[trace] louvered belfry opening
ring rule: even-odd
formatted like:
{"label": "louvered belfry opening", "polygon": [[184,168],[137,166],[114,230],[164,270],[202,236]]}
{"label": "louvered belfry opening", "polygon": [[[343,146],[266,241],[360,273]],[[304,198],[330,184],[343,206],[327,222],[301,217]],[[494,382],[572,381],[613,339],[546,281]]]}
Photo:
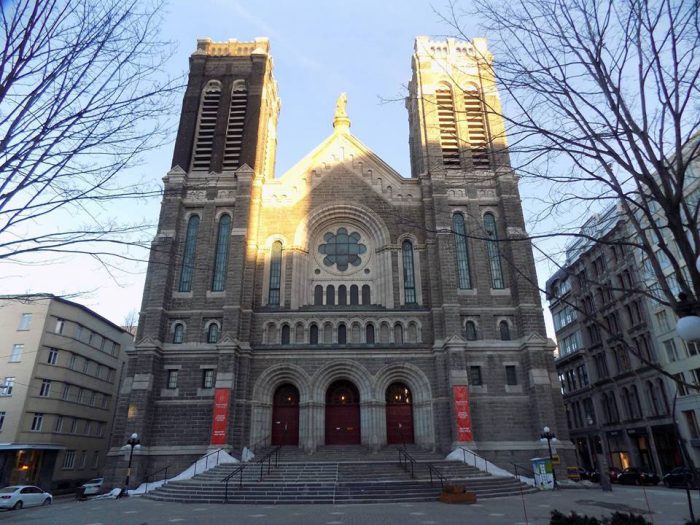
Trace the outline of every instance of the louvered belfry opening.
{"label": "louvered belfry opening", "polygon": [[247,88],[244,81],[236,81],[233,87],[226,132],[223,165],[223,169],[237,169],[240,164],[240,156],[247,106]]}
{"label": "louvered belfry opening", "polygon": [[203,92],[198,123],[192,166],[192,171],[208,171],[210,168],[212,156],[214,137],[217,120],[217,116],[221,95],[221,83],[214,81],[208,83]]}
{"label": "louvered belfry opening", "polygon": [[444,166],[448,169],[460,169],[460,152],[454,108],[454,103],[451,89],[444,87],[437,90],[436,95],[441,146]]}
{"label": "louvered belfry opening", "polygon": [[464,101],[466,118],[473,164],[476,169],[490,169],[490,164],[488,149],[488,141],[485,123],[485,116],[479,90],[475,86],[465,91],[464,96]]}

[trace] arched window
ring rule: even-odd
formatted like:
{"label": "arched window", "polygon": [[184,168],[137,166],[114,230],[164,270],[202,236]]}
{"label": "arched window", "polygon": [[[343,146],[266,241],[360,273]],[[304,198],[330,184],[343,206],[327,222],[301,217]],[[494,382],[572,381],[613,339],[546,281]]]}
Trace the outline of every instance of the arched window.
{"label": "arched window", "polygon": [[631,390],[631,401],[636,418],[643,418],[643,413],[640,400],[639,395],[638,389],[636,385],[632,385]]}
{"label": "arched window", "polygon": [[411,343],[417,343],[418,341],[418,333],[417,326],[415,322],[411,322],[409,323],[408,332],[408,342]]}
{"label": "arched window", "polygon": [[657,378],[657,383],[658,389],[661,394],[662,407],[662,414],[668,414],[669,410],[668,398],[664,386],[663,382],[661,378]]}
{"label": "arched window", "polygon": [[488,240],[486,241],[488,254],[491,279],[491,287],[495,289],[502,289],[505,287],[502,269],[495,217],[492,213],[486,213],[483,218],[484,226]]}
{"label": "arched window", "polygon": [[389,343],[390,335],[389,337],[390,332],[390,328],[388,323],[384,322],[380,324],[380,328],[379,339],[380,343]]}
{"label": "arched window", "polygon": [[344,306],[347,305],[347,287],[344,285],[340,285],[338,288],[338,305]]}
{"label": "arched window", "polygon": [[217,323],[213,322],[209,324],[207,335],[207,342],[214,344],[218,342],[219,336],[219,327]]}
{"label": "arched window", "polygon": [[314,305],[318,306],[323,305],[323,287],[320,285],[316,285],[314,289]]}
{"label": "arched window", "polygon": [[323,343],[326,344],[332,344],[333,340],[333,328],[332,324],[329,322],[324,324],[323,339]]}
{"label": "arched window", "polygon": [[405,304],[416,304],[415,274],[414,273],[413,246],[409,240],[404,240],[402,244],[403,279]]}
{"label": "arched window", "polygon": [[440,133],[440,142],[444,166],[448,169],[460,169],[460,152],[452,91],[448,86],[441,86],[436,92],[438,120]]}
{"label": "arched window", "polygon": [[286,324],[285,323],[282,327],[281,334],[281,344],[286,345],[290,344],[290,326]]}
{"label": "arched window", "polygon": [[230,241],[231,217],[227,214],[223,214],[219,220],[217,235],[217,239],[215,251],[214,268],[212,282],[212,291],[223,291],[225,287],[226,269],[227,269],[229,246]]}
{"label": "arched window", "polygon": [[501,340],[506,341],[511,340],[510,328],[508,322],[506,321],[500,321],[499,326],[500,338]]}
{"label": "arched window", "polygon": [[648,380],[646,383],[646,388],[648,401],[652,414],[650,415],[655,416],[660,415],[660,410],[659,401],[652,381]]}
{"label": "arched window", "polygon": [[470,320],[466,322],[465,329],[465,336],[467,340],[472,341],[477,340],[477,330],[476,325],[474,321]]}
{"label": "arched window", "polygon": [[352,326],[351,337],[351,343],[360,343],[361,341],[361,326],[359,323],[355,322]]}
{"label": "arched window", "polygon": [[400,323],[396,323],[394,327],[394,343],[397,344],[403,344],[403,327]]}
{"label": "arched window", "polygon": [[182,266],[179,285],[179,292],[190,292],[192,288],[192,284],[195,262],[196,249],[198,229],[201,218],[197,215],[192,215],[188,221],[186,232]]}
{"label": "arched window", "polygon": [[270,271],[269,286],[268,305],[280,305],[281,268],[282,262],[282,242],[277,241],[272,244],[270,262]]}
{"label": "arched window", "polygon": [[174,327],[172,343],[179,344],[183,343],[184,339],[184,324],[180,323],[176,323]]}
{"label": "arched window", "polygon": [[225,140],[223,164],[223,169],[237,169],[240,164],[240,155],[246,114],[247,102],[247,88],[244,80],[236,80],[233,85]]}
{"label": "arched window", "polygon": [[205,86],[201,100],[192,164],[192,171],[208,171],[210,168],[217,117],[221,94],[221,84],[217,81],[211,81]]}
{"label": "arched window", "polygon": [[326,305],[335,305],[335,287],[332,285],[328,285],[326,289]]}
{"label": "arched window", "polygon": [[304,325],[301,323],[297,323],[295,330],[295,342],[296,344],[300,344],[304,343]]}
{"label": "arched window", "polygon": [[338,338],[338,343],[341,344],[346,344],[347,340],[346,325],[342,323],[338,325],[338,332],[337,330]]}
{"label": "arched window", "polygon": [[371,303],[371,297],[370,286],[368,285],[363,285],[362,288],[362,305],[370,305]]}
{"label": "arched window", "polygon": [[452,227],[454,234],[455,247],[457,263],[458,285],[459,289],[468,289],[472,287],[471,282],[469,259],[469,255],[464,216],[460,213],[455,213],[452,218]]}
{"label": "arched window", "polygon": [[375,342],[375,330],[373,325],[371,324],[367,324],[365,330],[366,334],[365,335],[365,340],[367,344],[374,344]]}
{"label": "arched window", "polygon": [[488,141],[484,108],[481,99],[481,91],[475,86],[469,86],[464,92],[464,97],[465,113],[473,164],[476,169],[488,169],[490,165],[487,145]]}
{"label": "arched window", "polygon": [[319,341],[318,327],[315,323],[310,326],[309,335],[310,341],[309,341],[311,345],[317,345]]}
{"label": "arched window", "polygon": [[359,303],[359,290],[357,285],[351,285],[350,290],[350,304],[353,305],[358,305]]}

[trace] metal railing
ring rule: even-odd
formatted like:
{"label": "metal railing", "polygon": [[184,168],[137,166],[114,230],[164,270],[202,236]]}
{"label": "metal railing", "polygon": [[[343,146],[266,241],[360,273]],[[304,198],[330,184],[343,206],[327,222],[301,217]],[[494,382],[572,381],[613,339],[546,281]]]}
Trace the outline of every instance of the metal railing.
{"label": "metal railing", "polygon": [[257,449],[260,444],[264,442],[267,443],[271,436],[270,434],[269,434],[255,442],[254,444],[247,448],[253,452]]}
{"label": "metal railing", "polygon": [[[197,465],[201,460],[205,460],[205,466],[204,471],[208,470],[208,465],[209,457],[216,455],[216,460],[214,464],[215,466],[218,465],[219,455],[222,452],[227,452],[222,449],[218,449],[209,453],[205,456],[195,461],[194,466],[194,472],[193,476],[197,474]],[[214,461],[214,459],[211,460]]]}
{"label": "metal railing", "polygon": [[167,485],[167,472],[170,467],[170,464],[160,469],[144,476],[145,489],[145,493],[149,492],[148,491],[148,487],[149,483],[153,483],[155,481],[152,479],[157,474],[164,472],[163,479],[163,485]]}
{"label": "metal railing", "polygon": [[398,448],[399,460],[399,465],[407,472],[409,472],[409,464],[410,466],[410,473],[412,480],[415,476],[415,466],[416,462],[414,458],[407,452],[405,448]]}
{"label": "metal railing", "polygon": [[472,451],[463,447],[458,447],[462,452],[465,465],[468,464],[466,454],[468,453],[472,456],[473,460],[473,467],[478,468],[477,462],[479,460],[483,462],[484,470],[488,474],[488,461],[484,458],[476,454]]}
{"label": "metal railing", "polygon": [[262,481],[264,471],[265,463],[267,463],[267,473],[270,473],[272,466],[272,460],[274,456],[274,467],[278,466],[279,453],[281,449],[280,445],[275,447],[275,448],[253,463],[242,463],[229,474],[220,481],[225,483],[225,502],[228,502],[228,494],[229,482],[234,476],[239,475],[239,488],[243,488],[243,479],[245,468],[254,468],[255,464],[260,464],[260,472],[258,481]]}
{"label": "metal railing", "polygon": [[430,482],[432,487],[434,476],[438,478],[440,482],[441,487],[444,488],[445,483],[447,480],[444,475],[440,471],[440,470],[435,467],[431,464],[427,464],[430,475]]}

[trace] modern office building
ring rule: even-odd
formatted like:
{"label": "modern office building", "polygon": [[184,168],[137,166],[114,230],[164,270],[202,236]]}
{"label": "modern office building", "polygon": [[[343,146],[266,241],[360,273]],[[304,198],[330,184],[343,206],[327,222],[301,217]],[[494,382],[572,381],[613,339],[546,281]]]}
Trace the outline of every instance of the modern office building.
{"label": "modern office building", "polygon": [[46,490],[67,489],[84,480],[100,475],[104,467],[120,378],[125,361],[125,347],[132,340],[128,333],[91,310],[77,303],[47,294],[21,296],[0,296],[0,486],[11,484],[37,484]]}

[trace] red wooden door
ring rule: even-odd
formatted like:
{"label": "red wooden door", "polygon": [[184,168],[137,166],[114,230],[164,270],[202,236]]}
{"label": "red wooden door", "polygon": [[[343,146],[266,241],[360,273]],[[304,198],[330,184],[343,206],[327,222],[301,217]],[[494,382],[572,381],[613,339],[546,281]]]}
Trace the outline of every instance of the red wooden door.
{"label": "red wooden door", "polygon": [[293,385],[283,385],[277,389],[274,398],[272,416],[271,445],[287,445],[298,446],[299,438],[299,402],[298,391]]}
{"label": "red wooden door", "polygon": [[348,445],[361,444],[359,393],[354,385],[348,381],[337,381],[329,387],[326,397],[325,424],[325,444],[330,445]]}
{"label": "red wooden door", "polygon": [[386,417],[387,439],[387,444],[393,444],[414,443],[412,399],[410,390],[404,383],[393,383],[388,388],[386,392]]}

